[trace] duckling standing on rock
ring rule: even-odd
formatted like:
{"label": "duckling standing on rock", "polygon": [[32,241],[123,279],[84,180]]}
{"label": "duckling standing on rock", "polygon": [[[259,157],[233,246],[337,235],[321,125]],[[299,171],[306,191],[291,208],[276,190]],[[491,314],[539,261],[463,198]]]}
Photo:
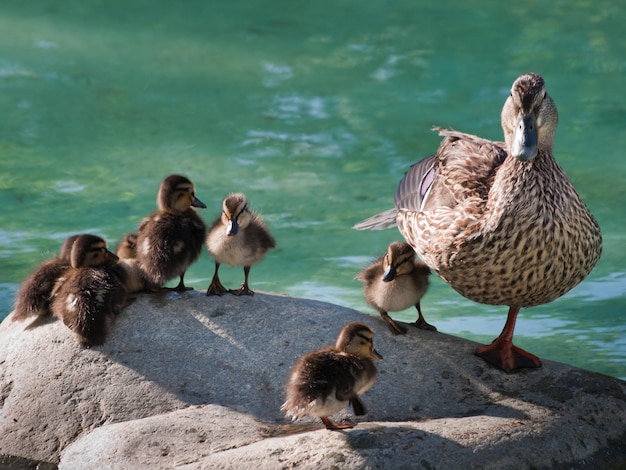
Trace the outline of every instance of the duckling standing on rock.
{"label": "duckling standing on rock", "polygon": [[386,254],[376,260],[358,274],[356,278],[363,281],[364,295],[367,302],[379,312],[393,334],[405,334],[407,329],[393,320],[388,314],[389,311],[400,311],[414,305],[418,312],[418,318],[414,325],[418,328],[427,330],[436,331],[435,327],[426,322],[421,312],[420,301],[428,289],[430,270],[425,264],[417,260],[413,248],[405,242],[394,242],[389,245]]}
{"label": "duckling standing on rock", "polygon": [[558,120],[557,108],[546,90],[544,80],[538,74],[528,73],[516,78],[500,117],[506,143],[494,142],[464,133],[440,129],[440,135],[444,136],[437,153],[415,164],[402,179],[395,193],[395,208],[358,224],[355,228],[387,227],[394,217],[400,231],[423,261],[458,292],[470,299],[484,304],[509,306],[507,321],[499,337],[490,344],[478,348],[475,354],[507,372],[517,368],[542,366],[539,358],[513,345],[513,333],[520,308],[548,303],[564,294],[585,279],[600,258],[602,247],[601,233],[597,222],[552,154],[553,142]]}
{"label": "duckling standing on rock", "polygon": [[130,233],[123,236],[116,249],[116,254],[119,259],[119,265],[123,268],[126,273],[127,279],[126,283],[127,293],[133,293],[147,291],[148,287],[143,272],[139,266],[137,258],[137,233]]}
{"label": "duckling standing on rock", "polygon": [[59,278],[52,292],[51,308],[53,315],[61,319],[77,336],[81,345],[90,346],[103,344],[114,318],[127,303],[124,272],[117,264],[118,256],[108,251],[106,242],[100,237],[93,235],[81,235],[75,240],[71,249],[71,266],[64,275]]}
{"label": "duckling standing on rock", "polygon": [[[254,295],[253,291],[249,289],[248,278],[251,266],[263,260],[268,250],[275,247],[275,240],[270,234],[265,224],[259,215],[252,212],[244,195],[240,193],[232,193],[223,200],[222,213],[213,223],[209,231],[206,243],[209,252],[215,261],[215,269],[213,278],[207,290],[207,295],[222,295],[227,292],[237,295]],[[221,264],[226,264],[232,266],[244,266],[244,282],[237,290],[227,290],[220,281],[218,271]]]}
{"label": "duckling standing on rock", "polygon": [[138,228],[137,247],[137,259],[141,270],[153,289],[163,286],[168,281],[179,275],[180,281],[174,290],[183,291],[188,289],[184,284],[184,274],[190,264],[197,260],[202,250],[202,246],[206,237],[206,226],[193,207],[206,208],[205,204],[196,198],[193,184],[186,177],[178,175],[171,175],[164,179],[160,186],[157,198],[158,210],[142,220]]}
{"label": "duckling standing on rock", "polygon": [[365,324],[354,322],[345,326],[340,333],[335,346],[324,349],[302,356],[291,371],[286,390],[286,400],[280,409],[294,419],[307,415],[319,417],[329,431],[355,427],[356,423],[333,424],[328,417],[351,405],[356,416],[366,415],[366,409],[359,396],[371,388],[376,380],[378,373],[372,359],[383,359],[373,346],[374,331]]}
{"label": "duckling standing on rock", "polygon": [[44,316],[50,314],[50,309],[51,295],[56,282],[71,266],[70,259],[71,247],[79,235],[74,235],[67,238],[61,247],[59,256],[46,261],[36,268],[26,279],[22,284],[16,297],[13,320],[22,320],[31,316]]}

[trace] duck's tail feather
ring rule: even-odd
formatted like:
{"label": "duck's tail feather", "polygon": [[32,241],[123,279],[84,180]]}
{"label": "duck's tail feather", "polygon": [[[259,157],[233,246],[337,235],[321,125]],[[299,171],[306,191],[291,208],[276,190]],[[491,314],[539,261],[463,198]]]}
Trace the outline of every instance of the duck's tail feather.
{"label": "duck's tail feather", "polygon": [[375,215],[357,223],[351,228],[359,230],[381,230],[391,228],[396,226],[396,220],[397,210],[393,208]]}

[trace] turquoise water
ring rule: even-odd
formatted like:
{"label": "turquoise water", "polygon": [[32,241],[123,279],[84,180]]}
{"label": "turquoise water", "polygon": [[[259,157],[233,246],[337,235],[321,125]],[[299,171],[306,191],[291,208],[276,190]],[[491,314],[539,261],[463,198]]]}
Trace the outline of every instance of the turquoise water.
{"label": "turquoise water", "polygon": [[[401,238],[397,231],[359,232],[350,229],[354,223],[391,206],[396,185],[410,164],[436,150],[438,139],[431,126],[446,126],[500,140],[499,112],[513,80],[527,70],[542,74],[561,114],[554,153],[601,224],[604,238],[603,258],[586,281],[558,301],[521,312],[515,342],[538,355],[626,379],[626,249],[626,161],[621,143],[626,122],[626,43],[623,39],[626,5],[612,1],[531,1],[512,7],[503,2],[442,1],[423,6],[411,0],[310,2],[288,0],[258,1],[33,1],[4,0],[0,5],[0,230],[0,319],[10,312],[18,285],[38,263],[57,252],[66,235],[89,231],[104,236],[112,246],[155,207],[156,190],[163,176],[176,172],[190,177],[207,209],[202,212],[207,223],[217,216],[223,196],[232,191],[245,191],[253,207],[265,215],[279,246],[251,275],[251,288],[335,302],[371,313],[353,276],[391,241]],[[461,297],[435,278],[422,304],[425,317],[441,331],[487,343],[500,334],[507,308],[478,305]],[[207,253],[187,271],[187,284],[206,290],[214,267]],[[242,269],[222,268],[225,285],[238,285],[243,277]],[[413,321],[413,310],[393,316]]]}

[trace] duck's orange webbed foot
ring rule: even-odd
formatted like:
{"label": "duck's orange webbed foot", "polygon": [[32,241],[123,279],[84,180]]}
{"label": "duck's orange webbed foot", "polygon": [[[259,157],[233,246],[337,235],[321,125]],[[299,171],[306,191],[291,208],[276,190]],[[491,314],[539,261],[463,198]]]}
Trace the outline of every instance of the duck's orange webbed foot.
{"label": "duck's orange webbed foot", "polygon": [[523,368],[539,368],[542,364],[541,360],[536,356],[516,346],[510,341],[498,338],[489,345],[480,346],[476,349],[475,354],[496,367],[501,369],[508,373],[516,369]]}

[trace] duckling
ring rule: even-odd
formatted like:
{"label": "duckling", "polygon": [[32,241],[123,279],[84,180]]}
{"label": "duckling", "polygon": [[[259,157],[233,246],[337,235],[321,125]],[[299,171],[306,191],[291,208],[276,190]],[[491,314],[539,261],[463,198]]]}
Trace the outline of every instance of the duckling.
{"label": "duckling", "polygon": [[177,276],[181,277],[179,283],[174,289],[178,291],[188,290],[184,283],[184,275],[189,265],[199,258],[206,235],[206,226],[193,207],[206,208],[205,204],[195,197],[194,184],[187,178],[180,175],[170,175],[164,179],[160,186],[157,198],[158,210],[142,220],[138,228],[138,234],[136,243],[138,264],[150,286],[151,290],[155,290]]}
{"label": "duckling", "polygon": [[71,247],[76,239],[80,235],[74,235],[67,238],[61,248],[59,256],[55,257],[44,262],[37,267],[26,279],[22,284],[18,293],[16,296],[13,319],[16,320],[22,320],[31,316],[44,316],[50,314],[50,297],[56,281],[70,268],[70,257]]}
{"label": "duckling", "polygon": [[291,371],[286,390],[286,400],[280,409],[294,419],[307,415],[319,417],[327,429],[334,430],[352,428],[356,423],[333,424],[328,417],[351,405],[356,416],[366,415],[366,409],[359,396],[371,388],[375,382],[378,373],[372,359],[382,359],[381,355],[373,348],[374,331],[363,323],[353,322],[345,326],[340,332],[335,347],[329,347],[302,356]]}
{"label": "duckling", "polygon": [[62,245],[60,250],[59,259],[66,260],[68,265],[70,264],[71,252],[72,247],[77,238],[81,237],[81,234],[76,234],[67,238]]}
{"label": "duckling", "polygon": [[[254,295],[253,291],[249,289],[248,278],[251,266],[263,260],[268,250],[275,247],[275,241],[269,232],[265,224],[259,215],[251,211],[245,195],[241,193],[232,193],[223,200],[222,213],[213,223],[209,230],[206,243],[209,252],[215,261],[215,271],[211,282],[207,290],[207,295],[222,295],[227,292],[237,295]],[[233,266],[244,266],[244,282],[237,290],[227,290],[220,281],[218,273],[219,267],[223,263]]]}
{"label": "duckling", "polygon": [[71,267],[57,281],[53,289],[51,307],[53,315],[60,319],[76,334],[81,345],[90,346],[103,344],[114,318],[127,303],[127,295],[124,286],[125,279],[124,272],[117,264],[118,257],[107,249],[107,244],[101,237],[85,234],[77,237],[71,248]]}
{"label": "duckling", "polygon": [[138,233],[128,233],[121,238],[116,249],[116,254],[119,259],[119,265],[124,269],[127,278],[126,287],[128,293],[135,293],[149,290],[147,283],[136,256],[137,252],[137,243]]}
{"label": "duckling", "polygon": [[393,320],[388,314],[389,311],[400,311],[414,305],[418,312],[418,318],[414,325],[418,328],[427,330],[436,331],[436,327],[426,322],[421,312],[420,301],[428,289],[430,270],[426,265],[415,258],[415,253],[412,247],[404,242],[393,242],[388,246],[387,253],[373,262],[359,273],[356,278],[363,281],[364,295],[367,302],[380,313],[383,320],[387,323],[390,330],[394,335],[407,333],[407,329]]}

